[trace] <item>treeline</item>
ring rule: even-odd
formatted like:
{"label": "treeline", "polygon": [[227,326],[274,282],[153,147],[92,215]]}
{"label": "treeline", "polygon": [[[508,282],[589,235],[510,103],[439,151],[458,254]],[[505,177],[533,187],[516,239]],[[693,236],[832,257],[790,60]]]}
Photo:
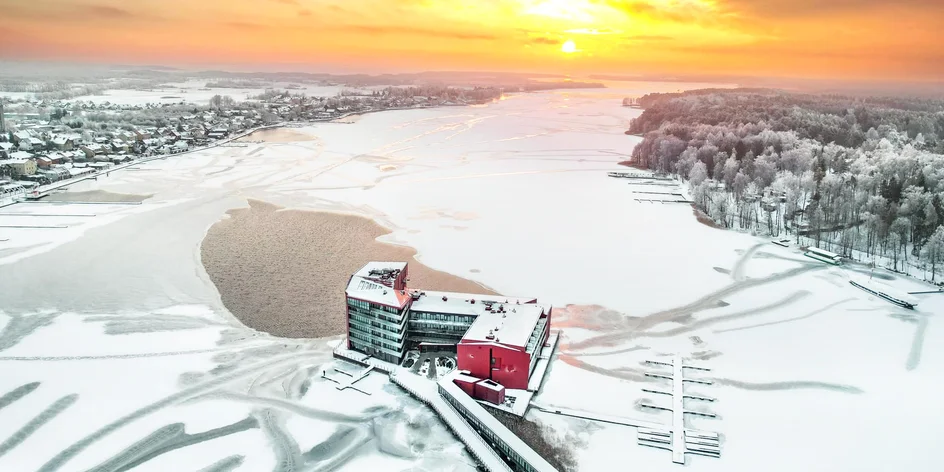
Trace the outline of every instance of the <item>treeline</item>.
{"label": "treeline", "polygon": [[[34,99],[52,101],[73,99],[77,97],[99,95],[108,90],[149,90],[173,87],[163,80],[147,79],[120,79],[116,80],[99,80],[78,84],[60,81],[29,83],[15,80],[5,81],[0,81],[0,90],[10,92],[27,92],[32,93]],[[23,100],[14,100],[15,103]]]}
{"label": "treeline", "polygon": [[207,82],[205,85],[206,88],[233,88],[238,89],[245,88],[243,89],[265,88],[271,85],[269,82],[250,80],[236,80],[222,79],[220,80]]}
{"label": "treeline", "polygon": [[934,279],[944,259],[944,102],[932,100],[801,95],[772,90],[696,90],[679,94],[653,94],[641,98],[646,111],[632,122],[628,132],[645,136],[633,152],[633,163],[659,172],[675,174],[689,181],[693,199],[698,207],[721,226],[780,236],[787,232],[803,242],[861,260],[869,260],[900,270]]}

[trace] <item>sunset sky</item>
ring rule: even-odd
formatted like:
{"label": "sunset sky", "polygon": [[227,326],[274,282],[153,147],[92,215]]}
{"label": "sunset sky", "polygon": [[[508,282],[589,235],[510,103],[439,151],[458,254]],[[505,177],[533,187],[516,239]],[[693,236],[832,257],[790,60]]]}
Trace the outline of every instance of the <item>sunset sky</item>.
{"label": "sunset sky", "polygon": [[928,80],[944,78],[944,0],[574,0],[0,0],[0,59],[48,59],[84,62],[156,64],[191,67],[229,66],[337,72],[398,72],[421,70],[497,70],[569,73],[774,75],[789,77],[855,78]]}

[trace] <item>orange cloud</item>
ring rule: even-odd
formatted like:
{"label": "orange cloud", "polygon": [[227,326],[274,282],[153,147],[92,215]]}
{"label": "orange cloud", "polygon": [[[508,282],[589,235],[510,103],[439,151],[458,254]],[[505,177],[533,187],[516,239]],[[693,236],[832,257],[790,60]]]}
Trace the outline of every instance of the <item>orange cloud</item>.
{"label": "orange cloud", "polygon": [[[939,79],[944,75],[944,45],[940,40],[938,21],[944,17],[944,2],[937,0],[902,0],[895,3],[875,0],[438,0],[146,0],[32,0],[2,7],[0,58],[15,58],[184,64],[244,64],[247,68],[275,64],[308,64],[313,71],[340,64],[352,69],[381,72],[387,69],[498,69],[577,73],[703,73],[829,77]],[[560,45],[569,38],[579,43],[579,53],[562,55]]]}

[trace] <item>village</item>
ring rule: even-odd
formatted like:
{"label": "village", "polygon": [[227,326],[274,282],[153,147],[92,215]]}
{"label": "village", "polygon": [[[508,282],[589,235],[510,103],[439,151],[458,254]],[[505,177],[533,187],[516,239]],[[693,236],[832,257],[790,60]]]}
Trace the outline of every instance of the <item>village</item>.
{"label": "village", "polygon": [[468,88],[428,87],[393,87],[365,92],[342,91],[334,97],[312,97],[289,91],[269,90],[249,100],[237,102],[230,97],[217,95],[211,98],[209,105],[196,106],[190,103],[129,105],[76,100],[44,100],[40,96],[5,101],[0,97],[0,204],[41,193],[41,187],[56,184],[58,188],[72,179],[85,178],[118,165],[146,158],[171,155],[206,148],[261,128],[290,123],[319,122],[331,121],[351,115],[394,109],[419,108],[438,106],[458,106],[487,102],[501,97],[501,88]]}

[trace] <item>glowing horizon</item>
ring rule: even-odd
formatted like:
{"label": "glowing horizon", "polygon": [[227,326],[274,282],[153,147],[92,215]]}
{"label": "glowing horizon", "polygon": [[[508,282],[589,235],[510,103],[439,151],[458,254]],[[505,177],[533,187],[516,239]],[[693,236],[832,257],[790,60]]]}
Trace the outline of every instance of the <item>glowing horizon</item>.
{"label": "glowing horizon", "polygon": [[816,0],[434,0],[207,0],[200,2],[177,0],[34,0],[28,3],[0,0],[0,36],[0,59],[70,60],[82,62],[113,62],[180,66],[224,64],[264,65],[269,64],[338,65],[357,71],[424,70],[504,70],[565,73],[742,75],[825,78],[934,80],[944,78],[944,45],[938,40],[937,24],[944,15],[944,2],[933,0],[904,0],[893,4],[879,0],[853,0],[824,4]]}

